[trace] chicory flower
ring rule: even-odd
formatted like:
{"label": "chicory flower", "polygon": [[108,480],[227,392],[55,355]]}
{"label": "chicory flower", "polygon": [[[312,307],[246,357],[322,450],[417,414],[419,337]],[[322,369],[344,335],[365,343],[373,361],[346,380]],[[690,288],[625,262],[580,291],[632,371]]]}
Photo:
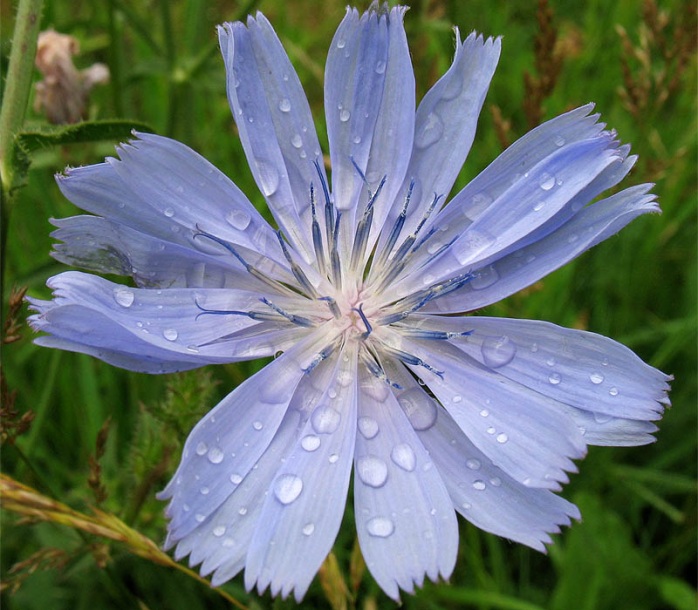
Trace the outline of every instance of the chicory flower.
{"label": "chicory flower", "polygon": [[56,259],[91,270],[132,277],[135,288],[85,273],[70,271],[49,279],[53,301],[32,300],[38,344],[90,354],[131,371],[161,373],[277,355],[265,368],[240,385],[198,423],[186,441],[180,466],[161,497],[170,499],[168,545],[220,585],[244,569],[246,587],[301,598],[332,546],[341,523],[352,472],[357,535],[369,570],[389,597],[452,573],[458,546],[457,512],[480,528],[541,550],[559,528],[580,516],[576,507],[556,494],[589,445],[638,445],[649,443],[667,400],[669,378],[611,339],[538,321],[455,315],[478,310],[528,286],[615,233],[639,215],[660,211],[647,184],[595,200],[623,179],[636,161],[587,105],[546,122],[520,139],[444,206],[473,141],[477,119],[500,54],[500,40],[457,35],[453,64],[415,109],[415,84],[403,23],[404,7],[374,6],[362,15],[349,9],[332,42],[326,66],[325,106],[332,173],[328,180],[310,110],[298,78],[270,23],[261,15],[219,27],[229,101],[253,175],[279,229],[272,228],[232,181],[185,145],[157,135],[140,134],[102,164],[67,170],[57,181],[66,198],[91,214],[58,220]]}

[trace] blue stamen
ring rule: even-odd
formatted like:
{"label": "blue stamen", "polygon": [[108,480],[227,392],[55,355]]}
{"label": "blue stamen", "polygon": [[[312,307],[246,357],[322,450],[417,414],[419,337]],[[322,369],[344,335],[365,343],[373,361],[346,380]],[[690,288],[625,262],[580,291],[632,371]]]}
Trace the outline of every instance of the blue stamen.
{"label": "blue stamen", "polygon": [[331,312],[336,319],[341,319],[341,312],[334,298],[330,296],[326,296],[324,297],[320,297],[319,300],[326,301]]}
{"label": "blue stamen", "polygon": [[315,323],[311,320],[302,316],[299,316],[295,314],[291,314],[285,311],[273,303],[265,297],[260,298],[261,303],[262,302],[273,310],[280,315],[297,325],[305,327],[310,327],[315,326]]}
{"label": "blue stamen", "polygon": [[372,331],[372,327],[370,323],[366,317],[362,309],[363,303],[357,308],[352,308],[353,311],[357,312],[360,316],[366,328],[366,332],[361,335],[362,339],[366,339],[370,335]]}
{"label": "blue stamen", "polygon": [[277,231],[276,233],[284,255],[289,264],[290,264],[293,275],[307,294],[313,297],[317,297],[318,293],[312,285],[303,271],[292,259],[282,235],[281,231]]}
{"label": "blue stamen", "polygon": [[312,235],[315,253],[319,271],[321,275],[326,275],[326,263],[320,227],[317,219],[314,186],[311,181],[310,188],[310,197],[312,220]]}

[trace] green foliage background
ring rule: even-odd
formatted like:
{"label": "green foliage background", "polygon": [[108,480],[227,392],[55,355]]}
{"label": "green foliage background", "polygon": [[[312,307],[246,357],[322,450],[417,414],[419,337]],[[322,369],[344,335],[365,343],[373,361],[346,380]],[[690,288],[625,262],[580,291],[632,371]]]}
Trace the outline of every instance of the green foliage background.
{"label": "green foliage background", "polygon": [[[627,344],[653,365],[675,376],[671,409],[664,416],[656,445],[633,449],[593,448],[563,494],[580,505],[584,521],[561,533],[547,556],[486,534],[461,520],[460,558],[449,584],[427,585],[414,596],[403,596],[405,608],[500,608],[524,610],[691,609],[696,606],[696,66],[694,45],[676,89],[662,102],[661,74],[673,65],[643,23],[643,2],[550,0],[563,66],[555,87],[542,106],[544,119],[591,101],[641,159],[625,184],[654,181],[664,215],[641,218],[619,234],[533,287],[487,310],[494,315],[548,320],[605,334]],[[110,417],[109,432],[101,459],[101,480],[108,495],[101,506],[158,542],[164,539],[163,505],[153,498],[176,466],[182,441],[197,418],[261,365],[254,362],[162,377],[127,373],[85,356],[38,348],[25,326],[22,340],[3,346],[5,377],[19,413],[33,411],[35,418],[28,432],[3,446],[3,471],[80,511],[97,502],[87,480],[99,430]],[[135,120],[189,144],[230,176],[257,205],[264,203],[252,179],[227,106],[223,63],[218,53],[214,25],[259,8],[269,17],[283,41],[307,91],[322,140],[326,141],[322,110],[322,80],[327,46],[344,12],[345,0],[263,0],[256,2],[189,0],[46,0],[42,25],[75,36],[81,43],[80,68],[101,60],[110,66],[112,83],[93,92],[89,118]],[[26,576],[17,591],[2,591],[3,607],[27,609],[136,608],[225,608],[230,604],[198,582],[128,553],[123,547],[52,524],[20,524],[14,514],[2,512],[2,571],[6,584]],[[512,140],[526,132],[524,73],[536,73],[534,42],[539,29],[535,1],[425,0],[412,3],[406,19],[420,97],[448,66],[454,49],[451,25],[503,37],[503,54],[483,111],[476,140],[458,184],[463,185],[501,151],[490,106],[498,106]],[[45,280],[65,268],[50,258],[49,218],[79,213],[59,192],[52,175],[67,166],[95,163],[113,153],[114,141],[43,147],[33,153],[26,186],[18,193],[7,230],[3,310],[6,314],[10,286],[27,286],[31,296],[48,297]],[[650,82],[645,107],[632,113],[624,102],[623,46],[618,24],[635,47],[648,51],[628,60],[631,73]],[[659,7],[669,18],[663,34],[667,45],[683,31],[695,40],[695,3],[667,0]],[[224,588],[251,608],[292,608],[294,603],[246,593],[239,577]],[[348,575],[355,535],[350,507],[335,547],[341,571]],[[394,607],[365,573],[356,593],[356,608]],[[37,559],[40,549],[59,549],[59,564],[31,572],[9,572],[17,562]],[[2,3],[2,67],[5,72],[12,33],[12,2]],[[329,606],[317,578],[301,607]],[[40,115],[29,110],[27,129],[38,129],[46,124]]]}

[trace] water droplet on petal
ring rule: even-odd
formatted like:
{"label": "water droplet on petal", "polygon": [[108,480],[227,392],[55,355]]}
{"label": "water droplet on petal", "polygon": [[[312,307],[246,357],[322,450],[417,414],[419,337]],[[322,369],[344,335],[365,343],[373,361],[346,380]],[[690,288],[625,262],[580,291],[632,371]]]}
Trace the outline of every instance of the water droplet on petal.
{"label": "water droplet on petal", "polygon": [[246,212],[242,210],[235,210],[228,213],[225,217],[226,221],[234,228],[241,231],[246,229],[249,225],[251,221],[251,216]]}
{"label": "water droplet on petal", "polygon": [[368,417],[360,417],[358,421],[358,428],[362,435],[367,439],[372,439],[377,435],[379,431],[379,427],[377,422],[375,419]]}
{"label": "water droplet on petal", "polygon": [[454,403],[460,403],[462,400],[462,396],[460,395],[456,395],[452,397],[451,402]]}
{"label": "water droplet on petal", "polygon": [[416,456],[411,446],[405,443],[401,443],[394,447],[391,453],[391,458],[394,463],[404,470],[410,472],[414,470],[416,466]]}
{"label": "water droplet on petal", "polygon": [[603,424],[607,423],[613,419],[614,418],[610,415],[602,413],[594,412],[594,417],[595,421],[599,424]]}
{"label": "water droplet on petal", "polygon": [[386,463],[378,457],[372,456],[365,456],[357,459],[356,467],[359,478],[367,485],[377,488],[385,484],[388,476],[388,468]]}
{"label": "water droplet on petal", "polygon": [[489,411],[486,409],[482,409],[479,414],[480,414],[481,417],[485,418],[489,416]]}
{"label": "water droplet on petal", "polygon": [[590,375],[590,379],[592,383],[596,385],[601,384],[604,380],[604,376],[599,373],[594,373]]}
{"label": "water droplet on petal", "polygon": [[490,479],[490,483],[495,487],[497,487],[501,486],[502,482],[500,478],[498,477],[494,477]]}
{"label": "water droplet on petal", "polygon": [[226,531],[226,527],[222,525],[218,525],[220,526],[216,526],[212,531],[212,534],[217,537],[220,537],[224,535]]}
{"label": "water droplet on petal", "polygon": [[378,61],[376,64],[375,69],[376,73],[381,74],[385,73],[386,67],[386,63],[383,61]]}
{"label": "water droplet on petal", "polygon": [[508,436],[505,434],[504,433],[500,433],[496,438],[497,442],[498,442],[501,444],[503,444],[507,442],[508,440]]}
{"label": "water droplet on petal", "polygon": [[266,198],[272,195],[277,191],[279,184],[279,173],[275,166],[268,162],[259,160],[256,161],[257,179],[262,193]]}
{"label": "water droplet on petal", "polygon": [[306,536],[311,536],[314,531],[315,527],[313,523],[307,523],[302,529],[302,533]]}
{"label": "water droplet on petal", "polygon": [[328,461],[333,464],[337,462],[339,458],[339,456],[337,453],[333,453],[329,456]]}
{"label": "water droplet on petal", "polygon": [[430,428],[435,424],[437,417],[437,408],[433,401],[420,389],[415,389],[404,393],[399,398],[399,402],[408,419],[415,430],[420,431],[426,430]]}
{"label": "water droplet on petal", "polygon": [[349,119],[351,115],[350,111],[345,109],[341,109],[339,112],[339,118],[341,122],[347,122]]}
{"label": "water droplet on petal", "polygon": [[493,265],[490,265],[477,271],[477,272],[473,278],[469,283],[470,287],[475,290],[479,290],[487,288],[491,286],[498,281],[499,277],[500,277],[497,271]]}
{"label": "water droplet on petal", "polygon": [[554,373],[550,375],[548,379],[549,381],[552,385],[556,385],[560,384],[561,380],[561,376],[556,373]]}
{"label": "water droplet on petal", "polygon": [[480,480],[475,480],[472,485],[475,490],[481,491],[486,489],[486,484],[484,481]]}
{"label": "water droplet on petal", "polygon": [[548,173],[544,172],[539,179],[539,185],[541,189],[547,191],[551,189],[556,185],[556,181],[554,176]]}
{"label": "water droplet on petal", "polygon": [[341,420],[341,416],[339,412],[327,406],[318,406],[313,412],[311,419],[312,426],[318,434],[330,434],[337,430]]}
{"label": "water droplet on petal", "polygon": [[243,478],[240,474],[236,473],[234,473],[230,475],[230,482],[236,485],[240,484],[242,482]]}
{"label": "water droplet on petal", "polygon": [[346,43],[346,40],[342,39],[339,39],[337,42],[337,48],[341,49],[345,47]]}
{"label": "water droplet on petal", "polygon": [[166,208],[164,211],[164,215],[169,218],[173,217],[175,212],[174,211],[172,208]]}
{"label": "water droplet on petal", "polygon": [[212,447],[208,452],[208,460],[213,464],[217,464],[223,461],[224,457],[224,453],[221,449],[216,447]]}
{"label": "water droplet on petal", "polygon": [[303,481],[298,477],[291,474],[285,474],[278,477],[274,483],[274,492],[276,497],[282,504],[287,505],[296,500],[299,496],[303,487]]}
{"label": "water droplet on petal", "polygon": [[321,441],[319,437],[315,435],[306,435],[301,441],[301,446],[305,451],[312,452],[316,450],[320,447]]}
{"label": "water droplet on petal", "polygon": [[199,523],[201,523],[206,519],[206,515],[199,513],[195,515],[195,520]]}
{"label": "water droplet on petal", "polygon": [[375,517],[368,521],[366,525],[368,533],[372,536],[377,537],[385,538],[391,535],[394,531],[394,524],[390,519],[383,517]]}
{"label": "water droplet on petal", "polygon": [[134,292],[126,288],[118,287],[113,290],[114,300],[115,298],[116,303],[123,307],[127,308],[131,306],[135,300],[135,296]]}
{"label": "water droplet on petal", "polygon": [[208,447],[206,443],[203,442],[199,442],[195,450],[197,454],[197,455],[202,456],[206,454],[208,450]]}
{"label": "water droplet on petal", "polygon": [[286,113],[290,111],[291,109],[291,103],[289,99],[287,98],[282,98],[278,105],[280,111]]}
{"label": "water droplet on petal", "polygon": [[491,435],[495,434],[496,430],[496,428],[492,426],[491,426],[486,429],[486,432]]}
{"label": "water droplet on petal", "polygon": [[474,470],[479,470],[481,466],[481,462],[477,459],[473,458],[466,460],[466,465],[469,469]]}
{"label": "water droplet on petal", "polygon": [[419,126],[414,140],[416,148],[426,148],[434,144],[442,137],[444,129],[443,123],[439,116],[435,113],[431,111],[428,115],[423,125]]}
{"label": "water droplet on petal", "polygon": [[503,366],[511,362],[515,355],[516,351],[516,347],[515,343],[505,336],[499,337],[487,337],[483,342],[481,349],[484,362],[488,367],[497,368]]}
{"label": "water droplet on petal", "polygon": [[533,206],[533,210],[537,212],[541,210],[545,205],[545,203],[544,201],[540,201]]}
{"label": "water droplet on petal", "polygon": [[248,511],[249,510],[245,507],[241,507],[238,511],[238,514],[242,516],[246,515]]}
{"label": "water droplet on petal", "polygon": [[559,135],[554,138],[554,144],[558,147],[562,147],[566,142],[565,138]]}
{"label": "water droplet on petal", "polygon": [[203,495],[208,495],[210,491],[209,487],[205,486],[200,488],[200,493]]}
{"label": "water droplet on petal", "polygon": [[612,396],[616,396],[620,393],[619,392],[618,388],[614,387],[611,387],[609,390],[609,394]]}
{"label": "water droplet on petal", "polygon": [[164,338],[170,341],[175,341],[178,337],[178,333],[176,329],[171,328],[169,329],[164,329],[163,334]]}
{"label": "water droplet on petal", "polygon": [[262,430],[263,426],[263,423],[260,421],[254,421],[252,425],[255,430],[258,431]]}
{"label": "water droplet on petal", "polygon": [[299,134],[295,134],[291,139],[291,143],[293,147],[298,149],[302,147],[303,142],[302,138]]}

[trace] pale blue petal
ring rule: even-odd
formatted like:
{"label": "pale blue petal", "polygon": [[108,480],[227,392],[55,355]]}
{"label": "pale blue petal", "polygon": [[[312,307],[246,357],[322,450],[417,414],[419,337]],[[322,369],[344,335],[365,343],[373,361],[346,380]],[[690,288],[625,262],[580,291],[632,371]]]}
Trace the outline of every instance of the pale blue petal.
{"label": "pale blue petal", "polygon": [[516,481],[499,468],[471,442],[446,411],[439,406],[409,375],[398,375],[394,378],[402,387],[396,393],[401,407],[415,423],[417,435],[428,451],[446,486],[456,509],[469,521],[484,530],[522,543],[542,551],[550,540],[549,534],[559,532],[559,525],[570,525],[570,518],[580,519],[579,512],[576,507],[548,490],[527,487]]}
{"label": "pale blue petal", "polygon": [[498,466],[519,482],[528,486],[555,489],[568,480],[566,472],[577,470],[572,460],[585,456],[586,446],[582,434],[571,417],[558,407],[558,402],[510,380],[487,368],[445,341],[428,341],[403,338],[400,349],[421,359],[431,370],[423,366],[411,365],[412,371],[421,378],[474,444]]}
{"label": "pale blue petal", "polygon": [[379,585],[392,599],[399,600],[399,588],[412,593],[415,584],[421,587],[425,574],[432,580],[449,577],[455,564],[458,541],[457,521],[450,498],[431,457],[415,433],[403,412],[390,386],[384,381],[365,373],[362,379],[359,406],[359,432],[356,443],[354,487],[355,516],[359,541],[366,564]]}
{"label": "pale blue petal", "polygon": [[246,25],[241,22],[228,23],[218,28],[219,40],[226,67],[228,98],[252,173],[278,224],[294,247],[308,263],[312,259],[310,196],[310,184],[314,182],[319,192],[319,177],[313,163],[318,160],[322,169],[322,155],[307,100],[297,75],[273,29],[265,17],[258,13],[257,19],[249,17]]}
{"label": "pale blue petal", "polygon": [[[427,93],[417,109],[414,146],[403,186],[386,223],[387,228],[392,227],[402,210],[407,194],[412,184],[412,192],[402,235],[407,236],[415,229],[436,195],[441,196],[441,206],[447,198],[469,152],[474,138],[479,115],[500,55],[501,47],[500,39],[485,39],[472,32],[463,42],[456,28],[456,49],[452,65],[444,75]],[[389,230],[382,235],[384,243],[389,234]]]}
{"label": "pale blue petal", "polygon": [[101,164],[70,169],[57,177],[58,184],[65,196],[83,210],[99,215],[165,241],[209,252],[211,247],[207,240],[194,236],[202,230],[238,246],[285,265],[285,259],[273,230],[242,193],[225,175],[188,147],[174,140],[150,134],[138,134],[138,139],[119,147],[120,160],[112,158]]}
{"label": "pale blue petal", "polygon": [[652,185],[639,185],[625,190],[584,208],[569,222],[556,231],[537,242],[514,252],[491,264],[477,270],[474,279],[458,290],[434,300],[425,307],[425,311],[433,311],[441,313],[452,313],[472,311],[498,301],[534,283],[602,241],[615,234],[638,216],[652,212],[660,212],[654,195],[647,192]]}
{"label": "pale blue petal", "polygon": [[334,374],[323,382],[325,390],[318,398],[311,393],[303,397],[299,388],[298,399],[304,405],[315,404],[294,447],[288,454],[270,487],[246,559],[245,583],[248,590],[255,586],[261,594],[269,586],[273,595],[281,594],[285,598],[293,591],[297,601],[301,600],[317,571],[332,547],[341,523],[350,479],[356,429],[357,389],[357,344],[351,344],[335,359]]}

